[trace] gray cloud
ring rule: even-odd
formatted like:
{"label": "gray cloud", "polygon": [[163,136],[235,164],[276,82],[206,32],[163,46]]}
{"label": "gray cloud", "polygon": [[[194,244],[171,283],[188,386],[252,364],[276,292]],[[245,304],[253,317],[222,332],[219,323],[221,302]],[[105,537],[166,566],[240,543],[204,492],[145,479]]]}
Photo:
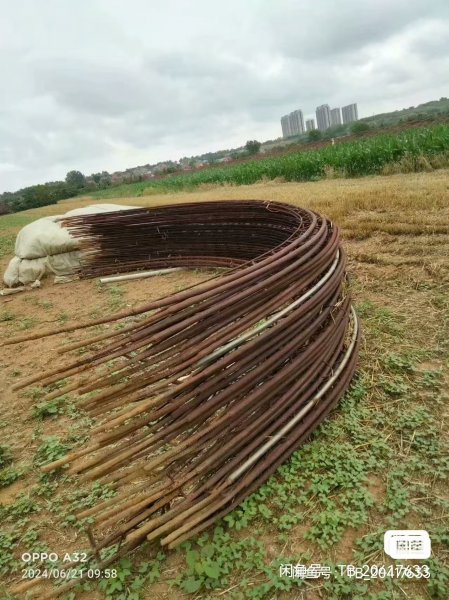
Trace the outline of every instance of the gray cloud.
{"label": "gray cloud", "polygon": [[376,2],[358,2],[350,0],[345,2],[319,1],[311,3],[298,2],[294,4],[288,0],[281,0],[271,5],[270,32],[275,45],[283,50],[285,54],[310,60],[333,59],[348,53],[357,53],[372,44],[384,43],[391,36],[399,33],[411,25],[423,19],[439,18],[448,14],[447,0],[437,0],[430,3],[426,0],[376,0]]}
{"label": "gray cloud", "polygon": [[300,106],[309,115],[323,101],[335,106],[358,100],[361,115],[413,105],[448,94],[447,76],[449,65],[449,8],[446,0],[427,2],[420,0],[379,0],[375,3],[323,0],[311,3],[282,0],[278,2],[228,0],[224,5],[197,0],[187,4],[181,0],[148,3],[144,0],[93,0],[88,3],[63,3],[53,0],[38,4],[30,0],[16,3],[9,0],[4,4],[0,30],[0,64],[6,85],[0,99],[0,191],[62,177],[73,167],[88,173],[103,169],[116,170],[140,164],[244,144],[248,138],[272,139],[280,136],[279,116]]}

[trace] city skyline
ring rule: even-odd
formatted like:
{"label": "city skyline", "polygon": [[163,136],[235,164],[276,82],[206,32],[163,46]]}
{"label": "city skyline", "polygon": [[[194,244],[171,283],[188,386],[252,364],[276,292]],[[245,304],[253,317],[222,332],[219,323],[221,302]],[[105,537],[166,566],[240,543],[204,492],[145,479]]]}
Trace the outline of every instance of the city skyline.
{"label": "city skyline", "polygon": [[316,119],[316,125],[314,117],[304,120],[304,115],[302,109],[297,109],[281,117],[282,138],[286,138],[306,133],[314,129],[317,129],[323,132],[332,127],[349,124],[358,120],[358,110],[357,103],[353,103],[340,107],[331,108],[329,104],[325,103],[317,107],[315,111]]}

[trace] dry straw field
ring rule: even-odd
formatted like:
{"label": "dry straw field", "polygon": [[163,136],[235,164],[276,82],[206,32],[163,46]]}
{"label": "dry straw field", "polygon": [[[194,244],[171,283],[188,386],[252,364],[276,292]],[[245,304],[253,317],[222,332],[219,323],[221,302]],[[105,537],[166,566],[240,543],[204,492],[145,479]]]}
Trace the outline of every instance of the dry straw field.
{"label": "dry straw field", "polygon": [[[146,545],[116,565],[117,577],[83,583],[67,599],[153,600],[178,598],[383,600],[449,598],[449,435],[448,384],[449,366],[449,170],[439,170],[429,173],[397,174],[353,179],[331,179],[307,183],[262,183],[249,186],[201,187],[196,191],[118,199],[117,203],[144,206],[196,200],[247,199],[273,199],[312,208],[338,223],[349,258],[349,271],[355,303],[363,325],[364,338],[358,374],[351,389],[330,418],[311,439],[261,489],[215,527],[172,552],[163,554],[155,545]],[[0,598],[15,598],[8,591],[22,576],[21,554],[27,551],[78,552],[90,547],[84,531],[74,522],[73,513],[113,494],[107,487],[80,488],[75,478],[41,474],[38,467],[82,443],[89,434],[89,419],[76,407],[76,397],[66,396],[44,403],[39,387],[13,393],[10,388],[17,380],[64,359],[56,354],[57,347],[90,333],[86,331],[3,348],[0,357],[0,575],[5,585]],[[0,327],[2,338],[41,328],[88,319],[146,302],[205,278],[200,270],[106,286],[92,279],[59,286],[46,281],[41,289],[0,299]],[[393,561],[383,553],[383,533],[388,529],[427,529],[432,539],[432,557],[426,561],[431,577],[418,579],[380,577],[369,580],[342,578],[337,564],[389,566]],[[60,213],[93,202],[91,198],[76,198],[50,206],[0,218],[0,260],[3,269],[12,253],[15,234],[21,226],[40,216]],[[330,579],[292,580],[278,575],[281,563],[326,564],[336,571]]]}

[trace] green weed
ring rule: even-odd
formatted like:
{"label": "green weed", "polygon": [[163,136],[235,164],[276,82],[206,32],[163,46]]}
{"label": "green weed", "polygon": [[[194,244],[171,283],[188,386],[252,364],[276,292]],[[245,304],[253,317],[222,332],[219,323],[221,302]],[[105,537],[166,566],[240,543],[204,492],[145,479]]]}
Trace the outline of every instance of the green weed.
{"label": "green weed", "polygon": [[16,315],[6,310],[7,311],[3,311],[1,315],[0,313],[0,322],[7,322],[12,321],[16,319]]}
{"label": "green weed", "polygon": [[38,447],[35,459],[36,464],[39,466],[55,461],[63,457],[70,448],[68,445],[60,441],[60,439],[55,436],[42,436],[42,444]]}

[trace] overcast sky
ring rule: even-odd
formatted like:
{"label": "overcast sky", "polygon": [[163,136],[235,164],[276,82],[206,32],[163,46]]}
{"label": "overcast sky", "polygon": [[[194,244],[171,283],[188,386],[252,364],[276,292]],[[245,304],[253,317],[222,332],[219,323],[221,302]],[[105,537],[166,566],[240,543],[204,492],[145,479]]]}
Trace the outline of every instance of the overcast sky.
{"label": "overcast sky", "polygon": [[64,178],[67,171],[76,168],[87,174],[103,170],[123,170],[128,167],[243,145],[249,139],[267,140],[281,137],[280,116],[300,107],[306,116],[313,116],[317,105],[328,102],[332,107],[357,102],[360,117],[408,106],[449,95],[449,0],[255,0],[215,2],[208,0],[40,0],[0,0],[0,59],[3,86],[0,95],[0,191],[12,191],[26,185]]}

